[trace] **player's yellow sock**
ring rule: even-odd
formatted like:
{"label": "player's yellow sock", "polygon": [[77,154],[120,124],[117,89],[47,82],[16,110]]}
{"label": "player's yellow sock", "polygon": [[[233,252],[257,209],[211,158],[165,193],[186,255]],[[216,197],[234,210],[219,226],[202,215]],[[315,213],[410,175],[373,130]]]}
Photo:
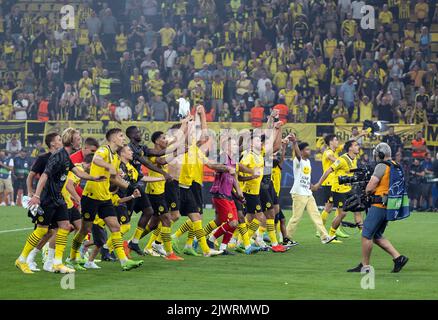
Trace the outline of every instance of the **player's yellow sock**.
{"label": "player's yellow sock", "polygon": [[120,227],[120,229],[122,236],[126,235],[130,230],[131,229],[131,225],[129,224],[122,224]]}
{"label": "player's yellow sock", "polygon": [[111,234],[112,242],[114,249],[115,254],[121,263],[123,263],[128,260],[126,256],[125,252],[123,248],[123,241],[121,232],[120,231],[118,232],[112,232]]}
{"label": "player's yellow sock", "polygon": [[174,236],[177,238],[181,237],[184,233],[190,231],[191,227],[193,223],[190,219],[187,219],[178,229],[175,233]]}
{"label": "player's yellow sock", "polygon": [[25,263],[28,255],[38,244],[42,237],[48,232],[48,228],[42,228],[37,226],[37,227],[28,237],[26,241],[25,245],[19,258],[20,262],[21,262]]}
{"label": "player's yellow sock", "polygon": [[143,238],[151,232],[153,230],[151,230],[149,225],[148,224],[142,233],[139,239],[142,239]]}
{"label": "player's yellow sock", "polygon": [[67,238],[69,233],[69,230],[58,228],[58,230],[56,234],[56,239],[55,254],[54,263],[55,265],[62,264],[63,256],[67,242]]}
{"label": "player's yellow sock", "polygon": [[153,231],[146,246],[146,249],[152,249],[152,245],[155,240],[157,240],[157,239],[162,231],[161,222],[158,227]]}
{"label": "player's yellow sock", "polygon": [[207,244],[205,235],[204,231],[202,227],[202,221],[200,220],[193,222],[193,229],[194,235],[195,235],[204,254],[210,252],[210,249]]}
{"label": "player's yellow sock", "polygon": [[71,260],[75,260],[79,251],[81,245],[86,236],[87,235],[84,235],[79,232],[77,233],[76,233],[73,239],[73,240],[70,252],[70,258]]}
{"label": "player's yellow sock", "polygon": [[204,228],[204,232],[206,237],[208,237],[212,231],[218,227],[215,221],[216,220],[211,220]]}
{"label": "player's yellow sock", "polygon": [[323,210],[321,214],[321,218],[323,223],[323,225],[325,225],[327,220],[329,216],[329,213],[325,210]]}
{"label": "player's yellow sock", "polygon": [[163,245],[167,255],[171,254],[173,252],[172,248],[171,237],[171,228],[169,227],[162,227],[161,230],[161,236],[163,241]]}
{"label": "player's yellow sock", "polygon": [[329,231],[329,236],[332,237],[336,235],[336,230],[338,229],[336,229],[332,227],[331,227]]}
{"label": "player's yellow sock", "polygon": [[247,248],[251,245],[250,242],[249,238],[248,229],[246,223],[240,223],[237,229],[243,240],[243,244],[245,248]]}
{"label": "player's yellow sock", "polygon": [[340,213],[338,209],[336,211],[336,215],[337,217]]}
{"label": "player's yellow sock", "polygon": [[248,228],[248,235],[250,239],[258,229],[260,225],[260,221],[256,218],[255,218],[248,224],[247,222]]}
{"label": "player's yellow sock", "polygon": [[111,233],[107,240],[106,244],[108,249],[110,252],[110,253],[114,251],[113,241],[112,236],[112,235]]}
{"label": "player's yellow sock", "polygon": [[140,228],[142,227],[137,226],[135,231],[133,235],[130,240],[133,243],[138,243],[142,235],[145,230],[146,229]]}
{"label": "player's yellow sock", "polygon": [[281,232],[281,226],[280,222],[277,222],[275,226],[276,230],[276,231],[279,235]]}
{"label": "player's yellow sock", "polygon": [[266,222],[267,229],[268,233],[268,235],[271,241],[271,245],[274,246],[278,245],[278,242],[275,230],[275,220],[273,219],[267,219]]}
{"label": "player's yellow sock", "polygon": [[[186,241],[186,247],[192,247],[193,245],[193,241],[195,236],[194,229],[194,225],[192,224],[188,233],[188,237]],[[202,221],[201,224],[202,226]]]}

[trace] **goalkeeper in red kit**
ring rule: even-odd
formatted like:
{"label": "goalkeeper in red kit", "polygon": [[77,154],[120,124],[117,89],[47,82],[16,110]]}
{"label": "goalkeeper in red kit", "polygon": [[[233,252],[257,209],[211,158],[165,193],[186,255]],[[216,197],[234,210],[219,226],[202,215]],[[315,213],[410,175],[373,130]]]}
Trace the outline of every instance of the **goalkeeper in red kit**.
{"label": "goalkeeper in red kit", "polygon": [[[244,201],[243,195],[238,183],[235,168],[236,170],[236,163],[233,159],[233,155],[238,156],[239,149],[236,141],[228,136],[221,142],[221,150],[224,150],[222,156],[224,164],[231,169],[227,172],[216,172],[214,183],[210,190],[212,196],[212,200],[216,215],[215,222],[219,226],[214,234],[211,235],[207,242],[210,248],[214,249],[214,243],[217,238],[224,236],[219,250],[223,251],[223,255],[235,255],[227,250],[227,246],[233,235],[234,230],[238,227],[238,215],[236,206],[233,197],[237,197],[239,201]],[[250,253],[257,252],[258,248],[250,246],[244,250]]]}

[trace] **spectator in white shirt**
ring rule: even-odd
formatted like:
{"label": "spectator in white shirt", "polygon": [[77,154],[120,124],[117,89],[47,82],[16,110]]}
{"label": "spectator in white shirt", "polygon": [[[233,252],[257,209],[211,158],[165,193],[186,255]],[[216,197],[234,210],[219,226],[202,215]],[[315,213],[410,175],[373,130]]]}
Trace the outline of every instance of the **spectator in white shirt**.
{"label": "spectator in white shirt", "polygon": [[130,107],[124,102],[121,102],[120,106],[116,107],[115,114],[115,119],[120,122],[123,121],[127,121],[132,119],[132,111]]}
{"label": "spectator in white shirt", "polygon": [[265,93],[267,86],[266,88],[266,83],[268,83],[268,82],[272,84],[271,80],[269,78],[268,79],[265,70],[262,74],[261,78],[259,79],[257,83],[257,87],[258,95],[261,96]]}
{"label": "spectator in white shirt", "polygon": [[164,65],[166,69],[166,71],[168,71],[174,67],[178,55],[172,44],[170,44],[163,54]]}
{"label": "spectator in white shirt", "polygon": [[11,140],[8,141],[6,145],[6,150],[10,153],[14,154],[17,153],[22,150],[22,146],[21,141],[16,138],[17,137],[12,137]]}
{"label": "spectator in white shirt", "polygon": [[[353,1],[351,5],[352,11],[352,15],[353,19],[357,21],[362,19],[363,15],[363,14],[361,11],[362,7],[365,6],[365,1],[355,1],[357,0]],[[359,22],[360,24],[360,21]]]}
{"label": "spectator in white shirt", "polygon": [[17,99],[14,101],[13,105],[15,117],[15,120],[27,120],[27,112],[29,104],[28,100],[24,98],[24,94],[20,92],[19,94],[18,92]]}

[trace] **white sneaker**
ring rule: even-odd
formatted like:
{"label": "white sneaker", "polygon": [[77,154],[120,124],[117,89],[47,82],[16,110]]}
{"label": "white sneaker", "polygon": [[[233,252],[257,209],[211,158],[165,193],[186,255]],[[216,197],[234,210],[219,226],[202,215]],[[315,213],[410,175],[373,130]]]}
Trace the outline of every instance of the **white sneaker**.
{"label": "white sneaker", "polygon": [[256,241],[255,239],[254,243],[261,248],[267,248],[268,246],[265,241],[261,238],[256,238]]}
{"label": "white sneaker", "polygon": [[144,251],[143,251],[145,255],[149,255],[155,257],[161,257],[161,255],[160,254],[156,252],[152,249],[145,248]]}
{"label": "white sneaker", "polygon": [[52,272],[52,273],[54,272],[53,265],[53,261],[46,261],[43,266],[43,270],[47,271],[48,272]]}
{"label": "white sneaker", "polygon": [[166,258],[167,254],[165,250],[163,245],[162,244],[158,244],[154,242],[153,241],[152,246],[153,250],[161,256]]}
{"label": "white sneaker", "polygon": [[220,255],[224,252],[221,250],[210,249],[209,253],[205,253],[204,256],[204,257],[208,257]]}
{"label": "white sneaker", "polygon": [[336,239],[336,236],[331,236],[333,237],[328,236],[323,240],[321,240],[322,244],[327,244],[331,242]]}
{"label": "white sneaker", "polygon": [[0,203],[0,206],[6,206],[6,204],[7,203],[4,202]]}
{"label": "white sneaker", "polygon": [[37,272],[41,271],[38,267],[36,263],[37,262],[32,262],[28,264],[29,267],[31,271]]}
{"label": "white sneaker", "polygon": [[11,206],[16,206],[15,202],[11,202],[10,205]]}
{"label": "white sneaker", "polygon": [[84,264],[84,268],[89,269],[101,269],[101,267],[99,267],[93,260],[92,262],[88,261]]}

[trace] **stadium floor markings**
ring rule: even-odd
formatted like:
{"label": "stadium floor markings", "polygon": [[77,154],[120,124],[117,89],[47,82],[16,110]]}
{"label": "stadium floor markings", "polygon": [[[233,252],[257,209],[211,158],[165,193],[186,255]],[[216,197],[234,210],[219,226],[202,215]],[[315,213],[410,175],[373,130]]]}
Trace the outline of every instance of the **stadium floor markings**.
{"label": "stadium floor markings", "polygon": [[22,231],[26,231],[34,229],[35,228],[22,228],[18,229],[4,230],[0,230],[0,234],[7,233],[18,232]]}

